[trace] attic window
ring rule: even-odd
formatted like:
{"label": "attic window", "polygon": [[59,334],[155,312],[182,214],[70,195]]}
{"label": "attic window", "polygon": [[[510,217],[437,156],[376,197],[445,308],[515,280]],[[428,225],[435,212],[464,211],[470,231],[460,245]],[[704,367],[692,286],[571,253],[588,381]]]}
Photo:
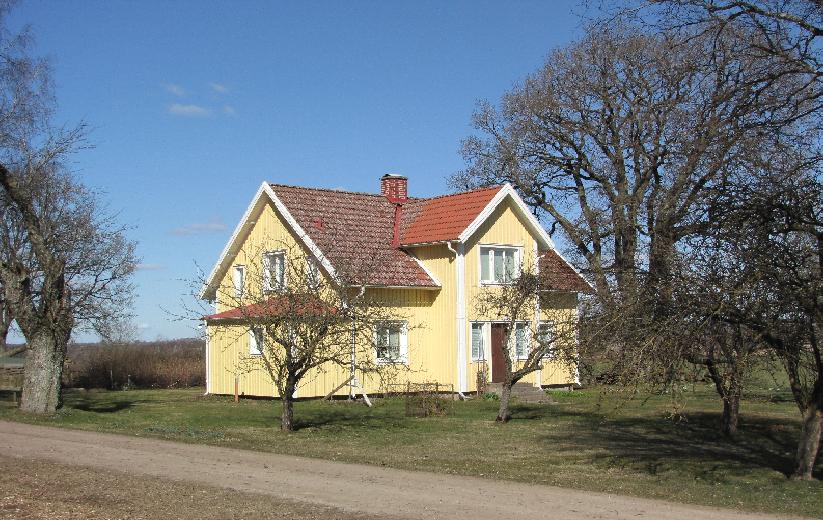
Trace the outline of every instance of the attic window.
{"label": "attic window", "polygon": [[520,249],[516,247],[498,246],[492,247],[480,247],[480,264],[481,282],[489,284],[506,284],[510,283],[519,275],[520,263]]}

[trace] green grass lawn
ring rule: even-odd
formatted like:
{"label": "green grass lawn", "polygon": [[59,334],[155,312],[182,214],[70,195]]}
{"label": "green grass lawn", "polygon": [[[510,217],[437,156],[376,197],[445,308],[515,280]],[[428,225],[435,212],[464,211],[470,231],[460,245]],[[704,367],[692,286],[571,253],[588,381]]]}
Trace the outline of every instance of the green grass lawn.
{"label": "green grass lawn", "polygon": [[[279,432],[280,405],[278,401],[242,400],[238,405],[225,397],[201,397],[202,390],[68,391],[64,409],[51,418],[22,415],[9,401],[0,402],[0,419],[63,427],[146,436],[393,467],[496,478],[674,500],[699,504],[823,517],[823,482],[796,482],[788,480],[799,429],[799,413],[785,395],[763,394],[744,401],[740,436],[731,441],[718,435],[720,403],[707,385],[690,392],[682,417],[673,421],[669,399],[657,396],[627,401],[595,390],[555,393],[556,405],[514,404],[514,420],[504,425],[494,423],[497,402],[480,399],[454,403],[447,418],[405,418],[403,398],[376,399],[373,409],[360,403],[311,401],[297,402],[295,414],[298,430],[290,435]],[[823,478],[823,464],[818,460],[817,478]]]}

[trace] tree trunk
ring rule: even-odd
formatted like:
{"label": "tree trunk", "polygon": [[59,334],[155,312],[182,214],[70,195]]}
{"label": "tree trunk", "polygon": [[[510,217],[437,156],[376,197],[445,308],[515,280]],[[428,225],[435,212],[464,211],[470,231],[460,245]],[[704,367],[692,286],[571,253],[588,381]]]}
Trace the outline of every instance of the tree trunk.
{"label": "tree trunk", "polygon": [[513,382],[504,382],[501,388],[500,405],[496,421],[501,422],[507,422],[511,419],[511,414],[509,409],[512,387]]}
{"label": "tree trunk", "polygon": [[739,392],[731,392],[723,398],[723,413],[721,426],[721,430],[724,435],[733,436],[738,432],[739,412],[739,408],[741,396]]}
{"label": "tree trunk", "polygon": [[796,467],[793,478],[800,480],[813,480],[813,471],[820,444],[821,436],[821,428],[823,428],[823,410],[820,402],[812,401],[807,408],[803,415],[803,421],[801,433],[801,438],[798,447],[796,462]]}
{"label": "tree trunk", "polygon": [[[740,378],[738,375],[738,366],[733,358],[730,362],[734,364],[732,372],[725,376],[719,371],[717,366],[713,357],[713,352],[710,352],[708,359],[704,362],[710,377],[715,385],[717,391],[723,402],[723,413],[721,421],[721,432],[727,436],[732,436],[736,434],[738,430],[740,401],[742,396],[742,386]],[[728,378],[728,387],[726,384],[726,378]]]}
{"label": "tree trunk", "polygon": [[61,381],[66,352],[67,341],[61,341],[48,331],[35,333],[28,342],[30,346],[26,359],[24,380],[21,401],[21,410],[28,413],[43,414],[53,413],[62,406],[62,386]]}
{"label": "tree trunk", "polygon": [[294,430],[293,414],[294,394],[296,385],[294,381],[289,380],[286,384],[285,392],[281,396],[282,403],[281,426],[281,431],[290,432]]}

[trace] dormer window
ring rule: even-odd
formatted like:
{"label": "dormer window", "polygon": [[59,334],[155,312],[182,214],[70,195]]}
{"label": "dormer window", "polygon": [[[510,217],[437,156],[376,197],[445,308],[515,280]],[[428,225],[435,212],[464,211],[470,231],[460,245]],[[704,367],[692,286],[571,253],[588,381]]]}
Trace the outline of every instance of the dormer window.
{"label": "dormer window", "polygon": [[263,287],[264,291],[274,291],[281,290],[285,284],[285,251],[271,251],[263,254]]}
{"label": "dormer window", "polygon": [[480,264],[481,282],[485,284],[509,284],[519,275],[520,267],[520,249],[516,247],[504,246],[482,246],[480,249]]}

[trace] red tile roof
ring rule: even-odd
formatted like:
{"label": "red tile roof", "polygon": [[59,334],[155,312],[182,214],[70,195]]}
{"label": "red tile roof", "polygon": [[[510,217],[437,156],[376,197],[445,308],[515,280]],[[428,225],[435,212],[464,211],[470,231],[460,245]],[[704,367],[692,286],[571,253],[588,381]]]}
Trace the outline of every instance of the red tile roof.
{"label": "red tile roof", "polygon": [[456,240],[459,236],[483,210],[502,187],[496,186],[456,194],[415,200],[405,205],[402,225],[401,244],[406,245]]}
{"label": "red tile roof", "polygon": [[426,272],[410,253],[392,246],[394,231],[394,216],[395,206],[381,195],[271,184],[272,189],[298,223],[315,243],[342,277],[356,282],[384,286],[439,287]]}
{"label": "red tile roof", "polygon": [[[320,249],[340,276],[356,283],[380,286],[423,287],[438,287],[437,283],[403,246],[408,245],[456,240],[502,188],[498,186],[425,199],[411,198],[402,205],[400,228],[400,248],[393,246],[394,233],[395,205],[388,201],[383,195],[272,184],[272,189],[297,222]],[[545,286],[552,290],[585,292],[591,289],[587,282],[554,251],[549,251],[540,258],[540,268],[545,277]]]}
{"label": "red tile roof", "polygon": [[272,316],[276,316],[282,313],[294,313],[302,315],[318,315],[338,312],[312,295],[290,295],[290,297],[280,296],[274,296],[266,301],[236,308],[203,317],[204,320],[228,320]]}
{"label": "red tile roof", "polygon": [[559,291],[580,292],[587,293],[592,291],[592,288],[585,279],[572,268],[557,252],[551,250],[542,254],[539,259],[539,271],[541,279],[541,284],[544,289]]}

